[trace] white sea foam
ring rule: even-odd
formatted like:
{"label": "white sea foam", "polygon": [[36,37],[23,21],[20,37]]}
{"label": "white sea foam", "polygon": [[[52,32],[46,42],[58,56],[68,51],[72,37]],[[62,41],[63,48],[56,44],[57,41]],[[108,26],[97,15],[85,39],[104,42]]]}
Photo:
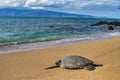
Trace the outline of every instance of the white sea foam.
{"label": "white sea foam", "polygon": [[110,33],[109,36],[120,36],[120,32],[113,32],[115,33]]}
{"label": "white sea foam", "polygon": [[113,32],[111,33],[106,33],[101,37],[105,38],[116,37],[120,36],[120,32]]}
{"label": "white sea foam", "polygon": [[76,38],[64,39],[55,41],[56,45],[58,43],[70,42],[79,41],[88,40],[92,40],[94,38],[90,37],[86,37],[82,38]]}
{"label": "white sea foam", "polygon": [[79,38],[65,39],[53,41],[43,42],[31,43],[25,44],[13,45],[1,46],[0,50],[0,54],[5,53],[3,54],[8,53],[14,52],[27,50],[36,49],[40,49],[52,47],[59,46],[68,45],[76,43],[79,43],[83,41],[88,41],[94,39],[90,37],[85,37],[83,38]]}

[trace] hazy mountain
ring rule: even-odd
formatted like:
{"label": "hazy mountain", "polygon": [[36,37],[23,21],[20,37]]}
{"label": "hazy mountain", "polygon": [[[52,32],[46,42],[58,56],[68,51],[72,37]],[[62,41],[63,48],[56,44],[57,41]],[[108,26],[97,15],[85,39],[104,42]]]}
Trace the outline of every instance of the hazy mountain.
{"label": "hazy mountain", "polygon": [[75,17],[88,18],[96,18],[93,16],[88,15],[74,14],[69,13],[57,12],[53,11],[41,10],[25,9],[21,9],[9,8],[1,8],[0,11],[0,16],[13,16],[20,17],[18,16],[27,17]]}

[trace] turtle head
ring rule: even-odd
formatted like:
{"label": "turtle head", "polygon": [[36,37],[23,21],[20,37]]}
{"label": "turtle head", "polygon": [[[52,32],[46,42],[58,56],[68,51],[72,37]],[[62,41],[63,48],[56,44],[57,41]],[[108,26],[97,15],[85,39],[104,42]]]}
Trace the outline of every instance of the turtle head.
{"label": "turtle head", "polygon": [[57,65],[55,66],[60,66],[61,64],[61,60],[58,60],[55,64]]}

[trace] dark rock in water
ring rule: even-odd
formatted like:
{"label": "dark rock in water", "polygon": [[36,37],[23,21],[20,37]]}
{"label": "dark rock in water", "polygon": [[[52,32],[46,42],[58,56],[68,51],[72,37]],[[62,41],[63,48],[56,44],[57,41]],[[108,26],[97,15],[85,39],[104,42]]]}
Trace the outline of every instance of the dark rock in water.
{"label": "dark rock in water", "polygon": [[113,26],[108,26],[108,30],[114,30]]}
{"label": "dark rock in water", "polygon": [[108,25],[119,26],[120,26],[120,22],[116,21],[112,22],[109,22]]}
{"label": "dark rock in water", "polygon": [[56,26],[52,25],[48,27],[53,28]]}
{"label": "dark rock in water", "polygon": [[98,26],[106,24],[109,25],[116,26],[120,26],[120,22],[118,21],[109,22],[105,21],[101,21],[97,22],[93,24],[89,25],[92,26]]}
{"label": "dark rock in water", "polygon": [[97,22],[93,24],[89,25],[92,26],[98,26],[99,27],[101,25],[106,25],[104,24],[108,25],[107,29],[109,30],[120,29],[117,27],[120,27],[120,22],[118,21],[113,21],[109,22],[105,21],[100,21],[98,22]]}
{"label": "dark rock in water", "polygon": [[101,21],[97,22],[94,24],[89,25],[91,26],[97,26],[105,24],[109,24],[108,23],[107,21]]}

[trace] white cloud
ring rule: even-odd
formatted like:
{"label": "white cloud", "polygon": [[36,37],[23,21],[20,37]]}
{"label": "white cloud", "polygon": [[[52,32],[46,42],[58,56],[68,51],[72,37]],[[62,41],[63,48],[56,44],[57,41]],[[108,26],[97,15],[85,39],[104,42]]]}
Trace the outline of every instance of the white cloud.
{"label": "white cloud", "polygon": [[93,0],[89,1],[87,0],[83,0],[85,1],[80,1],[78,2],[80,6],[84,6],[82,7],[86,6],[95,5],[101,6],[99,5],[119,5],[120,1],[118,0]]}
{"label": "white cloud", "polygon": [[92,6],[96,6],[109,5],[114,5],[115,6],[120,4],[120,0],[0,0],[0,7],[20,7],[18,6],[22,7],[26,7],[34,9],[44,9],[48,8],[46,9],[51,8],[61,8],[68,9],[77,8],[75,9],[79,8],[78,9],[82,7]]}
{"label": "white cloud", "polygon": [[78,10],[76,9],[80,10],[81,8],[90,7],[88,8],[92,7],[96,7],[97,5],[97,7],[101,6],[99,7],[107,5],[108,6],[118,6],[120,2],[120,0],[27,0],[25,4],[22,6],[34,9],[42,9],[57,10],[64,10],[62,11],[67,10],[71,10],[69,9],[74,10]]}
{"label": "white cloud", "polygon": [[23,6],[25,4],[26,0],[0,0],[0,7],[14,7]]}
{"label": "white cloud", "polygon": [[56,7],[60,6],[63,7],[63,5],[64,5],[68,2],[70,2],[70,0],[30,0],[26,1],[26,2],[24,6],[27,7],[36,8],[34,7],[39,8],[40,7],[41,8],[52,7]]}

